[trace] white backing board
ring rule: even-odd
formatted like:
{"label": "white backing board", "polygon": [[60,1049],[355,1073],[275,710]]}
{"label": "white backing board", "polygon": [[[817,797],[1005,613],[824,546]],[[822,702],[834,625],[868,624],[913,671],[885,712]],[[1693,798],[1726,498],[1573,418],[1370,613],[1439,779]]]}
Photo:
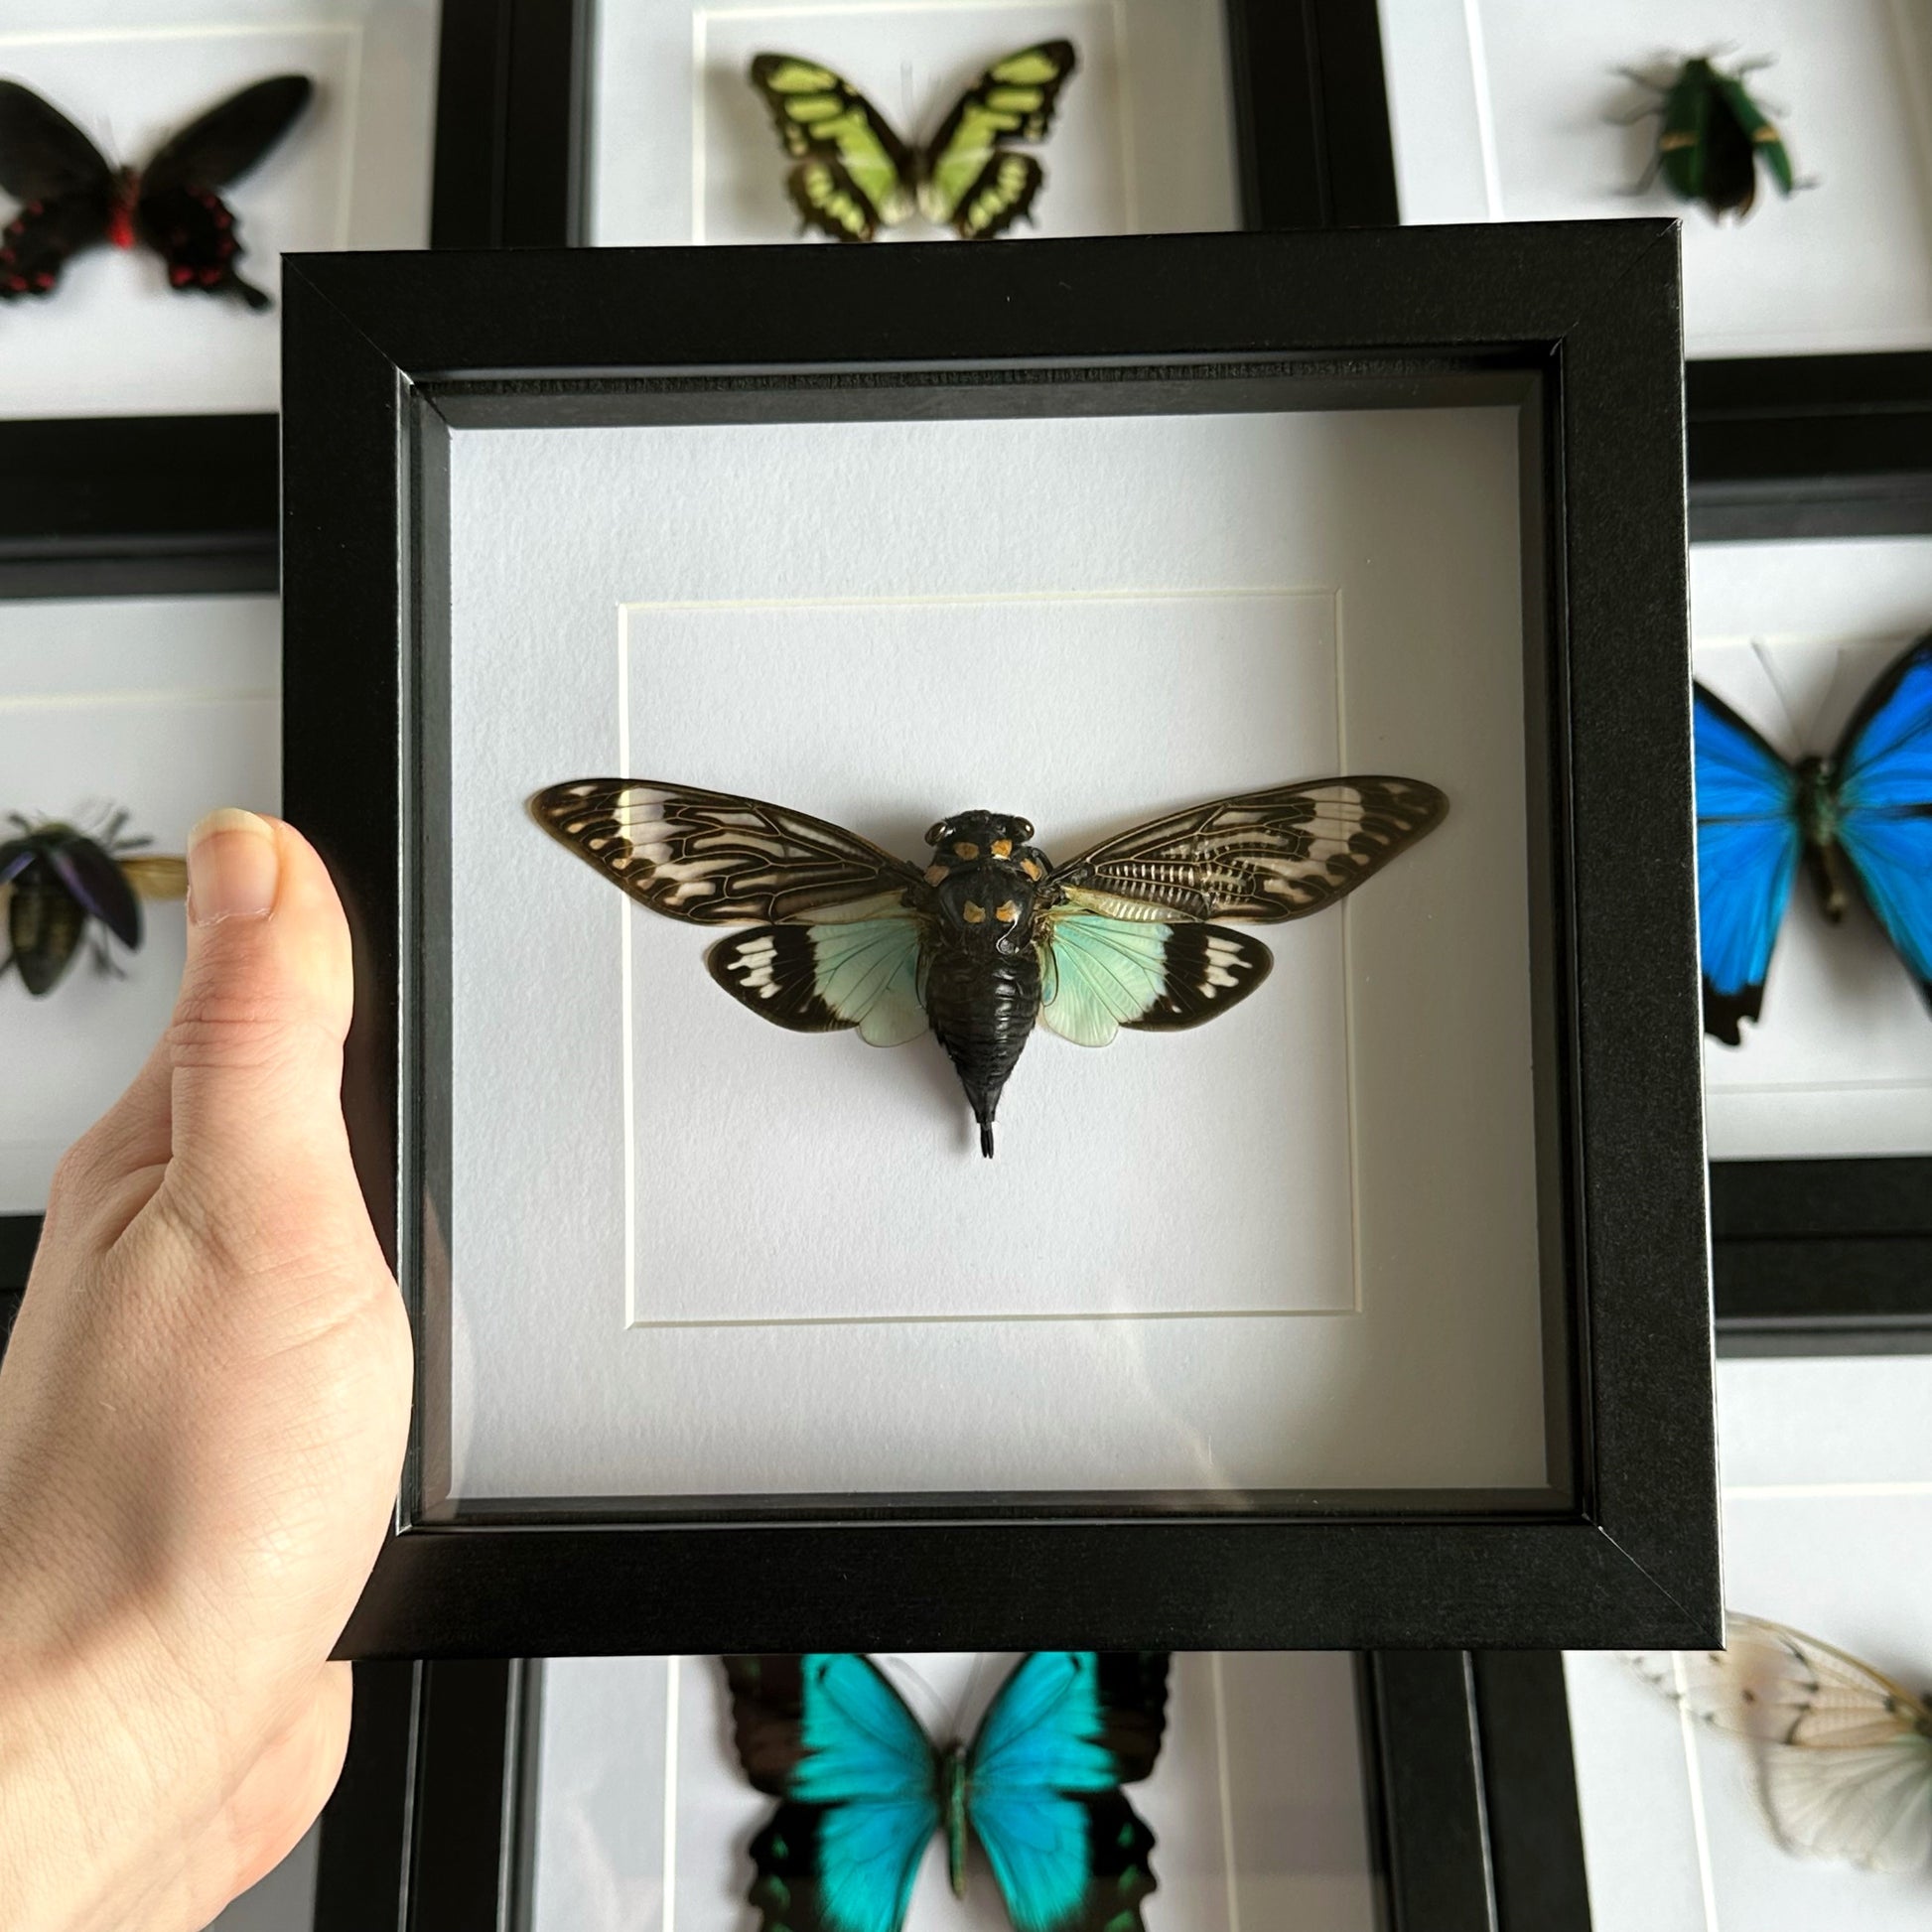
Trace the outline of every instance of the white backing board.
{"label": "white backing board", "polygon": [[[244,85],[279,72],[305,72],[317,82],[317,97],[269,156],[225,194],[246,253],[240,273],[273,297],[279,295],[281,253],[358,247],[414,247],[427,240],[439,8],[436,0],[91,0],[84,13],[61,0],[0,0],[0,75],[28,84],[78,125],[112,165],[139,165],[183,125]],[[74,258],[48,298],[0,304],[0,415],[25,417],[273,411],[279,402],[280,331],[276,312],[250,313],[239,300],[172,292],[162,260],[150,250],[101,247]],[[0,196],[0,223],[13,207]]]}
{"label": "white backing board", "polygon": [[[1507,411],[457,433],[452,446],[453,1486],[458,1497],[793,1489],[1540,1484],[1544,1450],[1530,1088],[1515,425]],[[534,826],[529,796],[647,750],[661,777],[771,796],[909,851],[932,818],[976,801],[1027,812],[1062,852],[1186,801],[1302,775],[1328,734],[1340,768],[1426,776],[1451,798],[1449,822],[1333,912],[1265,934],[1282,963],[1244,1009],[1200,1033],[1089,1052],[1036,1038],[1009,1086],[996,1162],[970,1150],[956,1081],[930,1040],[889,1051],[762,1027],[708,981],[702,932],[638,909]],[[1346,1148],[1352,1236],[1334,1212],[1283,1237],[1265,1275],[1256,1238],[1311,1128]],[[967,518],[927,479],[999,476]],[[1157,1267],[1107,1225],[1138,1193]],[[1307,1087],[1279,1042],[1310,1039]],[[803,1163],[835,1178],[819,1188],[779,1170]],[[625,1026],[644,1072],[626,1096]]]}
{"label": "white backing board", "polygon": [[[1911,348],[1932,345],[1932,13],[1918,0],[1601,0],[1585,7],[1540,0],[1380,0],[1401,211],[1407,223],[1682,214],[1687,351],[1695,357]],[[1761,170],[1758,205],[1745,222],[1718,224],[1658,184],[1633,197],[1656,146],[1657,121],[1611,122],[1645,103],[1644,92],[1616,71],[1627,66],[1666,79],[1685,56],[1721,48],[1720,66],[1771,55],[1777,64],[1746,81],[1783,130],[1798,176],[1817,185],[1781,200]]]}
{"label": "white backing board", "polygon": [[[1917,1691],[1932,1683],[1924,1606],[1932,1587],[1932,1438],[1924,1424],[1932,1399],[1932,1357],[1731,1360],[1718,1365],[1727,1603],[1736,1610],[1785,1622],[1863,1658]],[[1571,1654],[1566,1664],[1592,1911],[1596,1932],[1817,1932],[1822,1926],[1892,1932],[1925,1925],[1932,1869],[1892,1876],[1784,1854],[1767,1833],[1752,1793],[1749,1750],[1684,1716],[1614,1655]]]}
{"label": "white backing board", "polygon": [[[1809,878],[1798,878],[1771,964],[1759,1022],[1746,1022],[1736,1048],[1706,1038],[1706,1136],[1714,1159],[1817,1158],[1932,1153],[1932,1013],[1875,921],[1856,905],[1836,928],[1825,920]],[[1831,751],[1865,691],[1913,638],[1932,629],[1932,538],[1695,545],[1691,553],[1695,674],[1789,758]]]}
{"label": "white backing board", "polygon": [[[151,837],[153,852],[181,854],[195,821],[220,804],[274,812],[280,795],[280,627],[278,603],[268,598],[175,598],[0,602],[0,810],[96,822],[112,806],[128,809],[127,834]],[[49,996],[31,999],[11,972],[0,988],[0,1212],[40,1212],[58,1157],[118,1096],[161,1035],[173,1008],[185,952],[184,912],[179,902],[147,905],[143,946],[135,954],[112,948],[125,978],[99,973],[83,959]]]}
{"label": "white backing board", "polygon": [[[746,78],[752,56],[765,50],[823,61],[859,88],[908,143],[932,136],[953,101],[995,59],[1045,39],[1068,38],[1079,56],[1045,143],[1028,145],[1046,173],[1033,211],[1009,235],[1067,235],[1227,229],[1239,224],[1223,7],[1215,0],[630,0],[599,9],[590,236],[603,245],[793,241],[801,227],[784,186],[789,166],[762,100]],[[915,218],[885,237],[930,239],[948,233]]]}
{"label": "white backing board", "polygon": [[[1352,1658],[1344,1653],[1177,1653],[1173,1660],[1166,1737],[1152,1776],[1125,1789],[1157,1838],[1151,1863],[1160,1884],[1147,1918],[1193,1932],[1240,1932],[1240,1927],[1305,1926],[1326,1932],[1367,1932],[1378,1923],[1365,1823]],[[558,1659],[544,1665],[531,1932],[737,1932],[749,1918],[750,1843],[773,1805],[746,1782],[731,1745],[729,1696],[716,1657]],[[939,1742],[951,1728],[968,1735],[1017,1657],[988,1654],[920,1655],[878,1659]],[[975,1861],[964,1904],[950,1895],[936,1839],[915,1887],[905,1932],[992,1932],[1009,1926],[988,1868]]]}

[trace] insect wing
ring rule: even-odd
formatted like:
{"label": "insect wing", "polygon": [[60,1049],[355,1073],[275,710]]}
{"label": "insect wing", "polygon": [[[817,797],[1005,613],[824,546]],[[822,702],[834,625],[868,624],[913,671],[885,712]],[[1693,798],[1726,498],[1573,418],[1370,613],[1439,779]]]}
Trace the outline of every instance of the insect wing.
{"label": "insect wing", "polygon": [[1668,1658],[1637,1659],[1641,1669],[1700,1719],[1754,1745],[1759,1799],[1771,1829],[1788,1850],[1809,1856],[1847,1860],[1881,1870],[1915,1869],[1932,1854],[1932,1715],[1924,1702],[1861,1660],[1785,1625],[1733,1613],[1726,1616],[1726,1650]]}
{"label": "insect wing", "polygon": [[185,897],[188,885],[186,860],[179,856],[138,854],[121,856],[115,861],[139,897],[149,900],[171,900]]}
{"label": "insect wing", "polygon": [[1739,1044],[1741,1021],[1757,1019],[1771,955],[1788,900],[1803,843],[1797,812],[1798,784],[1792,768],[1743,719],[1700,684],[1693,695],[1700,949],[1706,1031],[1728,1044]]}
{"label": "insect wing", "polygon": [[306,75],[289,73],[257,81],[208,110],[169,139],[146,165],[141,178],[144,196],[175,190],[214,190],[232,183],[259,162],[283,137],[314,96],[314,84]]}
{"label": "insect wing", "polygon": [[1658,164],[1670,189],[1683,201],[1698,202],[1705,198],[1705,172],[1710,153],[1709,129],[1713,108],[1713,92],[1708,65],[1701,62],[1687,63],[1666,93],[1658,144]]}
{"label": "insect wing", "polygon": [[1019,50],[989,68],[957,100],[933,140],[920,193],[922,210],[934,223],[953,225],[963,239],[995,237],[1028,213],[1044,178],[1037,160],[1011,152],[1010,142],[1041,142],[1048,134],[1061,88],[1078,64],[1073,44],[1060,39]]}
{"label": "insect wing", "polygon": [[967,1814],[997,1878],[1015,1928],[1034,1932],[1142,1932],[1141,1902],[1157,1887],[1149,1863],[1155,1837],[1118,1788],[1152,1770],[1164,1730],[1169,1658],[1166,1653],[1034,1652],[1023,1659],[997,1695],[972,1745],[967,1768]]}
{"label": "insect wing", "polygon": [[537,794],[530,806],[539,823],[637,901],[673,917],[706,924],[786,923],[841,908],[850,916],[882,916],[924,884],[914,869],[848,830],[804,814],[738,795],[621,777],[568,781]]}
{"label": "insect wing", "polygon": [[1863,894],[1897,951],[1932,1002],[1932,637],[1918,639],[1873,686],[1847,729],[1835,759],[1840,842],[1854,866]]}
{"label": "insect wing", "polygon": [[313,84],[305,75],[287,74],[259,81],[208,111],[166,143],[142,174],[136,216],[143,239],[163,256],[173,288],[238,296],[251,310],[269,307],[269,296],[240,277],[237,266],[244,252],[234,216],[215,190],[250,170],[282,137],[313,95]]}
{"label": "insect wing", "polygon": [[900,912],[893,916],[798,925],[760,925],[719,941],[705,956],[713,978],[739,1001],[764,1019],[793,1031],[815,1033],[858,1027],[861,1038],[874,1045],[903,1044],[927,1031],[927,1020],[919,995],[920,925],[911,914]]}
{"label": "insect wing", "polygon": [[1768,168],[1781,193],[1788,197],[1795,187],[1794,172],[1778,128],[1765,114],[1741,80],[1727,75],[1719,75],[1716,84],[1718,95],[1738,132],[1749,146],[1754,161],[1761,160]]}
{"label": "insect wing", "polygon": [[105,159],[83,133],[42,97],[17,82],[0,80],[0,188],[23,204],[0,233],[0,300],[50,294],[69,258],[106,238],[113,202],[113,180]]}
{"label": "insect wing", "polygon": [[1263,982],[1274,963],[1270,950],[1258,941],[1218,925],[1121,919],[1068,907],[1054,909],[1043,918],[1041,1025],[1077,1045],[1105,1046],[1121,1026],[1144,1031],[1178,1030],[1198,1025],[1233,1007]]}
{"label": "insect wing", "polygon": [[863,93],[830,69],[793,55],[761,52],[751,63],[750,79],[765,101],[786,153],[799,163],[788,177],[788,188],[804,221],[842,240],[871,240],[881,227],[902,221],[911,210],[912,158],[904,143]]}
{"label": "insect wing", "polygon": [[752,1784],[781,1801],[751,1847],[758,1874],[748,1897],[760,1913],[761,1932],[900,1932],[925,1845],[940,1826],[936,1753],[903,1700],[869,1659],[852,1653],[726,1656],[737,1754]]}
{"label": "insect wing", "polygon": [[112,174],[104,157],[80,129],[35,91],[16,81],[0,79],[0,189],[22,203],[45,202],[79,191],[105,190]]}
{"label": "insect wing", "polygon": [[1176,812],[1100,843],[1057,869],[1051,878],[1080,908],[1128,919],[1278,921],[1317,911],[1349,893],[1444,819],[1448,801],[1436,787],[1413,779],[1383,776],[1349,776],[1239,794]]}
{"label": "insect wing", "polygon": [[48,864],[63,886],[89,916],[99,919],[123,944],[132,949],[140,945],[142,924],[140,905],[133,889],[119,865],[94,841],[75,834],[47,843],[46,852]]}
{"label": "insect wing", "polygon": [[0,885],[6,885],[22,876],[41,854],[41,843],[33,837],[13,839],[0,844]]}

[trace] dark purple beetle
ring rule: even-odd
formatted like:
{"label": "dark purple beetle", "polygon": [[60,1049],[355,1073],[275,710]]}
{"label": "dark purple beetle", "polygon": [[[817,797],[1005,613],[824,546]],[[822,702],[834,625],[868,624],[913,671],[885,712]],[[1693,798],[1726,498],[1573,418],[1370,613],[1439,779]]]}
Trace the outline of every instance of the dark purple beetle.
{"label": "dark purple beetle", "polygon": [[[0,961],[0,975],[15,966],[30,996],[46,996],[63,980],[76,957],[89,920],[95,920],[130,950],[139,948],[143,934],[139,897],[181,897],[187,881],[183,859],[133,855],[149,841],[119,837],[128,814],[115,813],[98,839],[62,820],[33,821],[10,813],[20,835],[0,844],[0,888],[7,889],[7,957]],[[97,961],[105,970],[115,970],[104,943],[96,935]]]}

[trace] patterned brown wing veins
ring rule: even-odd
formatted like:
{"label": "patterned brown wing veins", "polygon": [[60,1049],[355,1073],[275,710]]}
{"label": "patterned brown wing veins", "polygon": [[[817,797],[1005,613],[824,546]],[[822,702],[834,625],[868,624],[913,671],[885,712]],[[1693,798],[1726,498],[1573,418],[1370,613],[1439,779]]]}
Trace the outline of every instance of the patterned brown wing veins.
{"label": "patterned brown wing veins", "polygon": [[550,786],[530,800],[533,814],[542,826],[634,898],[659,913],[702,924],[734,924],[885,915],[903,903],[906,891],[926,892],[919,872],[850,831],[802,813],[746,797],[643,779],[593,778]]}
{"label": "patterned brown wing veins", "polygon": [[1310,915],[1346,895],[1443,820],[1449,803],[1439,788],[1405,777],[1352,775],[1250,792],[1177,811],[1096,845],[1056,869],[1051,879],[1073,903],[1117,919],[1273,922]]}

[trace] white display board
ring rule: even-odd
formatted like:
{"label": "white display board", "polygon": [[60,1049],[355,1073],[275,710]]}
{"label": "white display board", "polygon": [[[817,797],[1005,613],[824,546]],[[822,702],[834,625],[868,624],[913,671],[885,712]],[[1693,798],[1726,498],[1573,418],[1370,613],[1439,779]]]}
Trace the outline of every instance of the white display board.
{"label": "white display board", "polygon": [[[1515,221],[1682,213],[1687,352],[1696,357],[1914,348],[1932,345],[1932,11],[1916,0],[1598,0],[1585,7],[1542,0],[1380,0],[1400,202],[1405,222]],[[1646,100],[1619,68],[1667,78],[1686,56],[1719,50],[1720,66],[1769,56],[1776,64],[1746,81],[1780,127],[1806,190],[1782,200],[1760,170],[1759,205],[1744,223],[1719,225],[1657,185],[1633,196],[1656,149],[1657,121],[1614,124]]]}
{"label": "white display board", "polygon": [[[798,238],[801,224],[784,189],[787,161],[763,101],[746,79],[752,57],[762,50],[796,54],[827,65],[861,89],[907,143],[930,138],[961,91],[1006,53],[1049,39],[1071,39],[1080,65],[1065,85],[1048,140],[1030,147],[1046,173],[1032,213],[1011,234],[1068,235],[1228,229],[1240,223],[1222,0],[627,0],[598,9],[590,238],[601,244],[784,241]],[[948,232],[915,219],[888,234],[928,240]]]}
{"label": "white display board", "polygon": [[[1144,1911],[1150,1923],[1209,1932],[1296,1925],[1325,1932],[1368,1932],[1379,1923],[1365,1821],[1352,1656],[1345,1653],[1198,1653],[1173,1656],[1164,1744],[1151,1777],[1125,1790],[1155,1835],[1156,1892]],[[745,1898],[755,1875],[748,1846],[774,1804],[748,1785],[732,1748],[730,1700],[718,1658],[556,1659],[544,1664],[531,1932],[739,1932],[753,1917]],[[887,1656],[878,1660],[938,1742],[970,1734],[1017,1656],[984,1654]],[[992,1932],[1010,1926],[989,1868],[975,1859],[964,1903],[951,1896],[936,1839],[916,1883],[905,1932]]]}
{"label": "white display board", "polygon": [[[1706,1130],[1713,1159],[1816,1158],[1932,1153],[1932,1015],[1909,973],[1863,905],[1855,905],[1836,927],[1826,922],[1810,879],[1800,874],[1774,952],[1758,1022],[1746,1022],[1737,1047],[1706,1038]],[[1914,638],[1932,630],[1932,537],[1696,545],[1691,553],[1695,674],[1788,758],[1831,751],[1867,688]]]}
{"label": "white display board", "polygon": [[[791,1490],[1542,1485],[1545,1448],[1532,1116],[1515,415],[1504,409],[456,433],[452,446],[452,1487],[457,1497]],[[1333,770],[1406,773],[1444,788],[1448,822],[1334,910],[1264,930],[1276,972],[1240,1010],[1200,1031],[1087,1050],[1036,1035],[1002,1101],[997,1159],[979,1159],[955,1075],[930,1036],[893,1051],[759,1025],[703,971],[707,933],[638,908],[532,822],[526,801],[545,785],[616,771],[772,797],[918,858],[931,820],[978,803],[1028,814],[1051,855],[1195,799]],[[940,478],[999,479],[963,500]]]}
{"label": "white display board", "polygon": [[[1718,1365],[1727,1603],[1735,1610],[1784,1622],[1859,1656],[1916,1691],[1932,1683],[1932,1649],[1924,1613],[1932,1579],[1932,1358],[1868,1357],[1727,1361]],[[1768,1834],[1753,1793],[1749,1747],[1688,1718],[1617,1656],[1572,1653],[1566,1666],[1592,1913],[1597,1932],[1817,1932],[1826,1927],[1871,1932],[1916,1932],[1926,1924],[1932,1869],[1889,1875],[1785,1854]]]}
{"label": "white display board", "polygon": [[[272,297],[280,296],[280,254],[306,250],[422,246],[428,234],[439,3],[431,0],[0,0],[0,75],[30,86],[80,127],[112,165],[141,165],[172,133],[240,88],[275,73],[300,72],[316,81],[317,96],[281,143],[226,195],[246,254],[240,273]],[[238,300],[173,292],[161,259],[150,250],[100,247],[75,258],[47,299],[0,304],[0,415],[22,417],[271,411],[279,402],[280,331],[276,312],[252,313]],[[13,207],[0,195],[0,223]]]}
{"label": "white display board", "polygon": [[[181,854],[195,821],[221,804],[274,812],[278,805],[280,757],[280,626],[277,601],[265,598],[123,599],[0,602],[0,810],[95,825],[114,807],[128,810],[126,834],[148,836],[153,852]],[[82,958],[49,996],[32,999],[12,972],[0,986],[0,1213],[39,1212],[59,1156],[120,1093],[160,1036],[172,1011],[185,953],[184,909],[178,902],[145,906],[145,942],[135,954],[111,947],[123,978],[100,972]]]}

